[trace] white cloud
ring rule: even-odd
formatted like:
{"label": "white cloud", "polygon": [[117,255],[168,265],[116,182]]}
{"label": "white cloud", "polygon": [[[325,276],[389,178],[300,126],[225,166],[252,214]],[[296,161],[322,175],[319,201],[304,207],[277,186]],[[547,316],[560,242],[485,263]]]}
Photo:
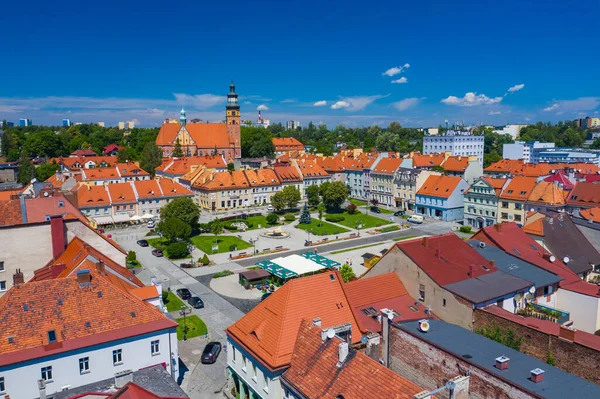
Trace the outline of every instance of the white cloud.
{"label": "white cloud", "polygon": [[338,109],[347,108],[351,106],[352,105],[348,102],[344,101],[338,101],[331,106],[331,109]]}
{"label": "white cloud", "polygon": [[313,104],[314,107],[318,107],[325,106],[327,105],[327,101],[323,100],[319,101],[318,101]]}
{"label": "white cloud", "polygon": [[280,102],[282,103],[294,103],[298,102],[298,100],[294,99],[285,99]]}
{"label": "white cloud", "polygon": [[175,97],[178,104],[185,105],[192,105],[199,109],[207,109],[216,105],[225,103],[226,97],[212,94],[207,94],[191,95],[183,93],[172,93]]}
{"label": "white cloud", "polygon": [[446,98],[441,100],[441,102],[450,105],[466,107],[495,104],[502,101],[502,97],[498,97],[492,98],[482,94],[477,95],[477,93],[473,92],[467,92],[464,97],[460,98],[454,96],[450,96]]}
{"label": "white cloud", "polygon": [[599,112],[598,111],[594,111],[594,114],[598,114]]}
{"label": "white cloud", "polygon": [[257,107],[258,112],[259,111],[264,111],[269,110],[269,107],[264,104],[262,104]]}
{"label": "white cloud", "polygon": [[245,105],[249,105],[254,104],[250,101],[244,101],[243,104]]}
{"label": "white cloud", "polygon": [[489,111],[488,115],[500,115],[501,113],[501,111]]}
{"label": "white cloud", "polygon": [[527,121],[531,121],[531,119],[532,118],[528,117],[523,118]]}
{"label": "white cloud", "polygon": [[407,98],[400,101],[392,103],[391,105],[395,108],[400,111],[403,111],[415,106],[419,103],[421,99],[419,98]]}
{"label": "white cloud", "polygon": [[409,63],[405,63],[403,67],[405,69],[406,69],[410,68],[410,64]]}
{"label": "white cloud", "polygon": [[559,104],[556,103],[551,106],[547,107],[542,110],[545,112],[551,112],[559,108]]}
{"label": "white cloud", "polygon": [[518,84],[513,86],[508,89],[508,92],[512,92],[510,93],[516,92],[524,88],[525,86],[525,84],[521,83],[523,84]]}
{"label": "white cloud", "polygon": [[402,77],[399,79],[393,80],[392,83],[396,84],[400,84],[407,83],[407,81],[408,81],[406,77]]}
{"label": "white cloud", "polygon": [[391,77],[401,73],[403,70],[403,68],[401,67],[392,67],[384,72],[382,75]]}

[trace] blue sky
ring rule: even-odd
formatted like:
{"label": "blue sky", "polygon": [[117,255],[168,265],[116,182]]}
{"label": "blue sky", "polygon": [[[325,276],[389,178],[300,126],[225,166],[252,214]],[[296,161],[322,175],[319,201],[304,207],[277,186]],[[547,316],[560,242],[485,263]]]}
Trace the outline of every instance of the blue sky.
{"label": "blue sky", "polygon": [[396,119],[406,126],[437,126],[446,120],[489,124],[522,123],[539,120],[552,121],[597,115],[600,109],[600,47],[597,17],[600,13],[599,1],[433,1],[425,2],[389,1],[176,1],[117,1],[89,2],[59,1],[11,2],[3,5],[0,99],[0,118],[14,121],[26,116],[41,124],[59,124],[63,117],[82,122],[136,120],[142,126],[157,126],[167,116],[176,117],[183,104],[189,116],[213,121],[222,119],[229,80],[234,79],[241,98],[243,119],[255,119],[259,106],[271,121],[300,120],[304,126],[310,121],[357,126],[388,123]]}

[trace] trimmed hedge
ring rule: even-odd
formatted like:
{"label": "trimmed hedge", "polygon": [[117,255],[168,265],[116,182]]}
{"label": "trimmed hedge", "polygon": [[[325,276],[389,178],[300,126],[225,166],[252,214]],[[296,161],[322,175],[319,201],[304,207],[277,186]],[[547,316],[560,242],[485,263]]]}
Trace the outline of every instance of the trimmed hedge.
{"label": "trimmed hedge", "polygon": [[176,242],[167,246],[166,250],[169,258],[174,259],[179,259],[187,257],[189,254],[189,252],[187,244],[183,242]]}
{"label": "trimmed hedge", "polygon": [[230,231],[234,231],[238,230],[238,227],[229,223],[228,223],[224,225],[224,228]]}
{"label": "trimmed hedge", "polygon": [[343,221],[344,219],[345,221],[345,217],[342,215],[332,214],[334,215],[327,215],[325,218],[326,221],[330,222],[334,222],[334,223]]}
{"label": "trimmed hedge", "polygon": [[463,233],[471,233],[472,231],[472,230],[471,226],[460,226],[459,231]]}
{"label": "trimmed hedge", "polygon": [[292,213],[288,213],[284,215],[284,220],[287,221],[291,221],[289,222],[296,220],[295,214],[294,216]]}

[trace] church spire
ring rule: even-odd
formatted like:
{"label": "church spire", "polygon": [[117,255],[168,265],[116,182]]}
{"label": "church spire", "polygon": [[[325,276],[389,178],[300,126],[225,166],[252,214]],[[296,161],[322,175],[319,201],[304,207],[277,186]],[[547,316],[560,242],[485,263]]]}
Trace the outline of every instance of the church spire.
{"label": "church spire", "polygon": [[186,124],[186,113],[182,105],[182,108],[180,112],[180,124],[183,126],[187,125]]}

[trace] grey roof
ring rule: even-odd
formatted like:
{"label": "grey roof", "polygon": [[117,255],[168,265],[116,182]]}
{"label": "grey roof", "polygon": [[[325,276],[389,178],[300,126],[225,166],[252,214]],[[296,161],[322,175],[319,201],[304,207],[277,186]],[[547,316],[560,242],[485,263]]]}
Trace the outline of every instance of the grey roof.
{"label": "grey roof", "polygon": [[543,287],[557,283],[563,279],[549,272],[527,262],[519,258],[513,256],[491,245],[480,246],[481,242],[476,240],[472,240],[467,243],[488,261],[494,261],[495,267],[504,272],[532,283],[537,287]]}
{"label": "grey roof", "polygon": [[[168,374],[161,364],[133,372],[133,382],[143,388],[161,397],[188,398],[188,396],[177,383],[172,376]],[[113,393],[118,390],[115,386],[113,378],[74,388],[62,391],[54,395],[53,399],[65,399],[88,392],[109,393]]]}
{"label": "grey roof", "polygon": [[[492,375],[499,376],[524,389],[546,398],[556,399],[600,398],[600,386],[547,364],[534,358],[512,349],[464,328],[438,320],[429,319],[430,329],[426,334],[418,330],[418,321],[399,323],[401,329],[452,354],[461,360],[472,364],[488,372]],[[543,382],[535,383],[529,379],[532,370],[538,368],[545,370]],[[495,367],[495,358],[505,356],[510,359],[508,369],[500,370]],[[471,355],[469,359],[463,358],[466,354]]]}
{"label": "grey roof", "polygon": [[516,277],[498,270],[491,273],[485,274],[475,278],[470,278],[450,284],[445,285],[443,288],[448,290],[465,299],[475,304],[477,304],[504,297],[515,292],[526,290],[533,285],[531,282]]}

